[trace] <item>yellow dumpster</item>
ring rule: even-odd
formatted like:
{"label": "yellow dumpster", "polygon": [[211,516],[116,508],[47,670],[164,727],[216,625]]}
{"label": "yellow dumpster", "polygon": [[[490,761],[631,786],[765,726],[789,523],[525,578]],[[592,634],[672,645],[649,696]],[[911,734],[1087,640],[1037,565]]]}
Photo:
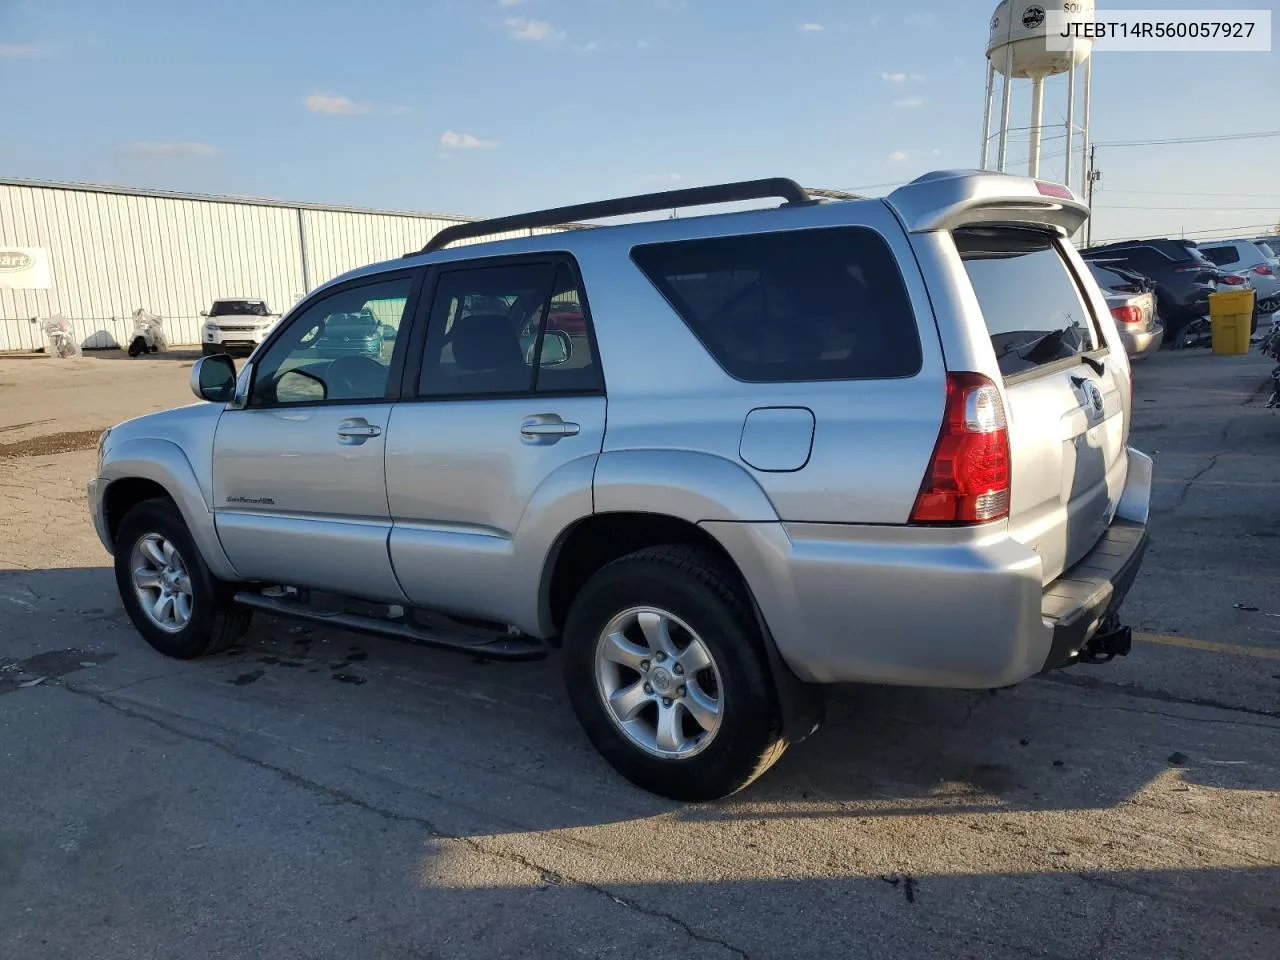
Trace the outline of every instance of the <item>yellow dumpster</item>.
{"label": "yellow dumpster", "polygon": [[1246,354],[1249,350],[1255,291],[1251,289],[1243,291],[1223,291],[1212,293],[1209,297],[1213,353],[1223,355]]}

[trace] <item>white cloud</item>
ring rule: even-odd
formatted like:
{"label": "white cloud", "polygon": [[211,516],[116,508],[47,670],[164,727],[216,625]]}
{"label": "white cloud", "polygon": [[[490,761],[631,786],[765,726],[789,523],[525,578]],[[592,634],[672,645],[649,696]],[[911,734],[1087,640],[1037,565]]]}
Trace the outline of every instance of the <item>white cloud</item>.
{"label": "white cloud", "polygon": [[882,71],[881,76],[882,80],[889,83],[898,84],[907,82],[908,80],[912,82],[923,82],[927,79],[925,75],[918,73],[909,73],[902,71],[891,71],[893,72]]}
{"label": "white cloud", "polygon": [[942,152],[937,148],[933,148],[930,152],[932,156],[939,156]]}
{"label": "white cloud", "polygon": [[505,7],[509,7],[518,5],[526,1],[524,0],[499,0],[499,5]]}
{"label": "white cloud", "polygon": [[896,163],[901,162],[906,162],[909,158],[908,154],[901,150],[895,150],[888,154],[888,159],[891,161]]}
{"label": "white cloud", "polygon": [[350,115],[367,114],[373,112],[375,108],[371,105],[354,101],[345,96],[314,93],[307,96],[304,101],[307,111],[333,115]]}
{"label": "white cloud", "polygon": [[820,32],[825,31],[825,27],[822,23],[808,22],[800,25],[799,30],[803,32]]}
{"label": "white cloud", "polygon": [[922,107],[928,102],[923,96],[913,95],[893,101],[893,106],[901,108],[913,109]]}
{"label": "white cloud", "polygon": [[636,45],[637,49],[644,50],[650,49],[651,45],[649,41],[641,39],[637,41]]}
{"label": "white cloud", "polygon": [[588,53],[595,52],[599,47],[597,41],[592,40],[578,48],[582,52]]}
{"label": "white cloud", "polygon": [[936,15],[929,12],[923,13],[912,13],[906,18],[907,24],[918,26],[932,26],[938,23],[938,19]]}
{"label": "white cloud", "polygon": [[192,157],[204,157],[216,155],[220,152],[219,148],[212,144],[196,141],[153,141],[151,142],[137,142],[130,145],[131,149],[137,152],[150,154]]}
{"label": "white cloud", "polygon": [[481,139],[469,133],[459,133],[452,131],[445,131],[441,136],[440,141],[441,145],[448,148],[461,149],[490,149],[498,146],[498,141]]}
{"label": "white cloud", "polygon": [[0,44],[0,57],[15,58],[28,58],[44,56],[48,53],[47,48],[38,45],[22,44]]}
{"label": "white cloud", "polygon": [[515,40],[540,42],[545,41],[551,42],[563,40],[566,36],[565,32],[544,21],[519,17],[505,19],[505,24],[509,31],[509,35]]}

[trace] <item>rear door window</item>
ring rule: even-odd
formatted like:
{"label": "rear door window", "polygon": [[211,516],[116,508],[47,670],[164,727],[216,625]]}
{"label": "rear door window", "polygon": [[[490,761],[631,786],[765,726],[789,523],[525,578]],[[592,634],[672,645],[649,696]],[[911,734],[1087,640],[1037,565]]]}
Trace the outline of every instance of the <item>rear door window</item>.
{"label": "rear door window", "polygon": [[723,368],[736,379],[752,382],[787,382],[898,378],[916,375],[922,366],[922,351],[908,294],[891,250],[879,234],[862,226],[778,232],[637,246],[631,256]]}
{"label": "rear door window", "polygon": [[1200,247],[1200,252],[1213,263],[1219,266],[1225,266],[1237,263],[1241,260],[1236,248],[1230,245],[1214,247]]}
{"label": "rear door window", "polygon": [[1001,372],[1007,377],[1033,370],[1037,367],[1090,352],[1100,344],[1089,310],[1053,236],[1037,231],[1008,228],[967,228],[954,231],[954,240],[979,303]]}

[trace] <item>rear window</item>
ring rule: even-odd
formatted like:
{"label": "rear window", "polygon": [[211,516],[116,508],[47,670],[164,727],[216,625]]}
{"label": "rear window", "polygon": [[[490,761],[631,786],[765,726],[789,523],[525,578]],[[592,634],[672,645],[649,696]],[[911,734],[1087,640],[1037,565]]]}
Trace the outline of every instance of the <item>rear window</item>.
{"label": "rear window", "polygon": [[1009,377],[1041,366],[1088,352],[1097,346],[1091,315],[1053,237],[1036,231],[1005,228],[966,228],[955,231],[953,237],[980,306],[1001,372]]}
{"label": "rear window", "polygon": [[1094,263],[1089,263],[1088,266],[1094,278],[1099,286],[1113,288],[1130,282],[1125,278],[1111,270]]}
{"label": "rear window", "polygon": [[910,377],[920,371],[923,355],[909,298],[893,255],[882,237],[870,229],[849,227],[790,231],[639,246],[631,251],[634,260],[719,363],[732,377],[749,382],[789,382]]}
{"label": "rear window", "polygon": [[1270,259],[1276,257],[1275,249],[1270,243],[1259,241],[1255,244],[1265,257]]}
{"label": "rear window", "polygon": [[1224,266],[1240,262],[1240,255],[1234,246],[1219,246],[1217,247],[1203,247],[1199,248],[1202,254],[1215,264],[1219,266]]}

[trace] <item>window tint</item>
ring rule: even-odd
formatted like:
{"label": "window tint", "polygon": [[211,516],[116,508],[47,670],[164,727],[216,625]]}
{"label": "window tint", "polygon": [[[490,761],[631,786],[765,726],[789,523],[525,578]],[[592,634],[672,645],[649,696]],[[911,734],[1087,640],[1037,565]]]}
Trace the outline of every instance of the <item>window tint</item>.
{"label": "window tint", "polygon": [[233,316],[256,316],[265,317],[270,315],[270,311],[262,301],[242,300],[222,300],[215,301],[208,313],[208,317]]}
{"label": "window tint", "polygon": [[1220,266],[1224,266],[1240,262],[1239,252],[1232,246],[1220,246],[1218,247],[1201,247],[1199,251],[1213,263]]}
{"label": "window tint", "polygon": [[1274,259],[1277,255],[1274,248],[1270,243],[1262,241],[1255,241],[1255,244],[1263,255],[1269,259]]}
{"label": "window tint", "polygon": [[1093,331],[1092,320],[1078,287],[1051,235],[1028,230],[967,228],[953,233],[962,261],[978,299],[1001,372],[1008,376],[1092,350],[1098,342]]}
{"label": "window tint", "polygon": [[[600,367],[594,354],[585,305],[574,273],[567,264],[561,264],[557,270],[539,348],[539,362],[536,380],[536,392],[599,391],[603,386]],[[521,333],[524,338],[533,335],[542,320],[543,312],[540,308]]]}
{"label": "window tint", "polygon": [[793,231],[642,246],[634,249],[631,256],[730,376],[750,382],[772,382],[891,378],[915,375],[921,367],[922,353],[908,296],[892,253],[879,235],[863,227]]}
{"label": "window tint", "polygon": [[322,298],[290,320],[284,332],[257,361],[251,403],[258,404],[377,399],[386,396],[389,365],[413,281],[412,276],[352,287]]}
{"label": "window tint", "polygon": [[1088,266],[1096,282],[1103,288],[1113,288],[1130,282],[1120,275],[1111,270],[1099,265],[1095,263],[1089,263]]}

